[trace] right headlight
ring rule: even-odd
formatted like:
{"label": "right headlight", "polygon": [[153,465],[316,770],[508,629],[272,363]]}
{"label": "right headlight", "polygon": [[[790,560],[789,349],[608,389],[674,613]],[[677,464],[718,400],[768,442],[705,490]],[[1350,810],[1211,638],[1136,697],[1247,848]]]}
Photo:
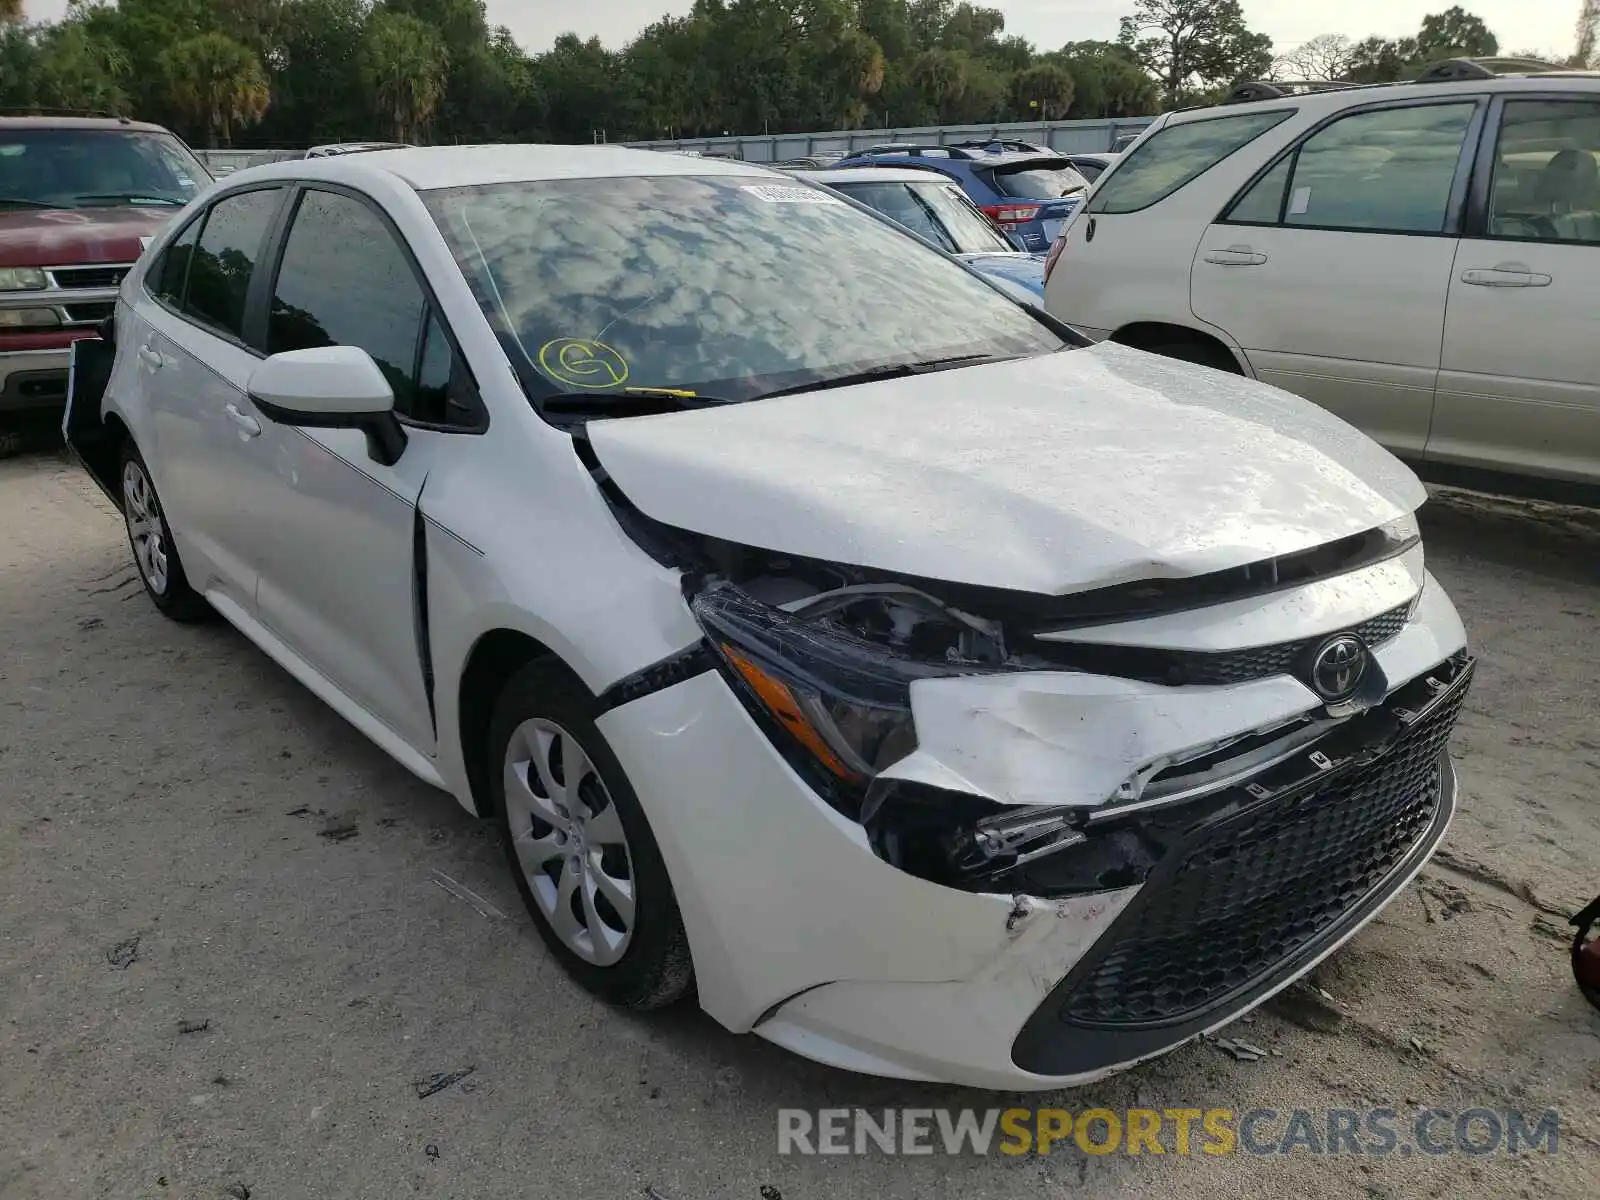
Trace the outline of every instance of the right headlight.
{"label": "right headlight", "polygon": [[877,775],[914,751],[917,745],[909,692],[911,683],[920,678],[979,673],[989,669],[979,663],[927,662],[866,640],[825,621],[807,619],[760,602],[730,584],[713,585],[690,601],[725,678],[793,767],[838,811],[858,819],[868,786]]}
{"label": "right headlight", "polygon": [[33,267],[0,267],[0,292],[42,290],[47,287],[47,278],[41,269]]}

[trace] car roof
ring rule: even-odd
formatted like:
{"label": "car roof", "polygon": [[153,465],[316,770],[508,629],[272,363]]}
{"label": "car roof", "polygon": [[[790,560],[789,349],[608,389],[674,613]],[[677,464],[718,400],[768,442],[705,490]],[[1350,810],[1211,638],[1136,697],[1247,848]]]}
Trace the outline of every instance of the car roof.
{"label": "car roof", "polygon": [[73,130],[130,131],[157,133],[170,133],[162,126],[124,118],[104,117],[30,115],[11,116],[0,115],[0,130]]}
{"label": "car roof", "polygon": [[789,172],[796,177],[820,184],[829,184],[859,182],[889,182],[930,183],[941,186],[955,186],[939,172],[913,168],[861,166],[856,167],[798,170]]}
{"label": "car roof", "polygon": [[1173,112],[1168,116],[1168,126],[1242,112],[1288,109],[1302,110],[1317,114],[1330,114],[1349,107],[1401,99],[1464,98],[1484,94],[1575,92],[1589,95],[1600,93],[1600,72],[1549,71],[1534,73],[1434,81],[1324,87],[1319,90],[1249,99]]}
{"label": "car roof", "polygon": [[419,191],[481,185],[575,179],[688,176],[741,176],[772,177],[775,173],[760,165],[734,160],[690,157],[607,145],[488,145],[396,149],[310,159],[295,159],[252,167],[227,176],[228,184],[279,179],[316,179],[357,184],[380,175],[390,176]]}

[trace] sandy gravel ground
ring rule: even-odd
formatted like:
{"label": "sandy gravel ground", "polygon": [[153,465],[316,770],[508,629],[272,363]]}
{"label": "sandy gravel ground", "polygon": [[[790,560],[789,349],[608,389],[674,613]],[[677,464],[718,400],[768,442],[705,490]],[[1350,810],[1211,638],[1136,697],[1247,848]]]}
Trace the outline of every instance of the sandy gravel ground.
{"label": "sandy gravel ground", "polygon": [[[1443,855],[1389,911],[1317,974],[1339,1012],[1279,1004],[1231,1031],[1270,1054],[1246,1063],[1203,1043],[1086,1092],[1023,1101],[1110,1107],[1561,1109],[1562,1135],[1555,1157],[1087,1157],[1073,1149],[1016,1158],[780,1158],[775,1151],[778,1107],[1005,1106],[1017,1099],[853,1077],[812,1066],[751,1038],[732,1037],[693,1010],[642,1019],[605,1010],[565,980],[534,937],[489,834],[445,796],[420,786],[227,627],[180,628],[160,618],[138,590],[118,520],[77,469],[45,454],[0,464],[0,923],[0,1197],[30,1198],[527,1197],[790,1200],[1158,1194],[1210,1197],[1582,1196],[1600,1179],[1600,1015],[1585,1007],[1565,972],[1564,917],[1600,889],[1595,787],[1600,778],[1600,515],[1452,495],[1428,507],[1430,563],[1460,605],[1484,663],[1458,735],[1466,798]],[[471,1067],[467,1079],[419,1100],[413,1082]],[[482,912],[445,885],[481,896]]]}

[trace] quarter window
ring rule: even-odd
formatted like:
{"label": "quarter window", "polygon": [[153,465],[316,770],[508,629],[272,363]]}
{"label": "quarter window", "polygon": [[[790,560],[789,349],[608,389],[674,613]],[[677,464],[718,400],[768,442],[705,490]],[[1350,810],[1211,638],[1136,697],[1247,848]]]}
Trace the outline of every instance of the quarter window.
{"label": "quarter window", "polygon": [[210,209],[190,265],[183,311],[197,320],[226,335],[243,341],[246,303],[252,274],[282,195],[280,188],[239,193],[222,199]]}
{"label": "quarter window", "polygon": [[1440,234],[1449,228],[1452,191],[1461,159],[1462,146],[1476,107],[1474,102],[1370,110],[1340,118],[1307,139],[1294,154],[1274,168],[1237,202],[1227,217],[1233,222],[1282,224],[1292,227],[1392,233]]}
{"label": "quarter window", "polygon": [[361,348],[371,356],[394,389],[396,413],[410,419],[431,424],[468,424],[473,422],[473,409],[454,403],[459,373],[452,348],[432,310],[410,261],[387,226],[367,204],[342,194],[314,190],[306,192],[289,233],[272,298],[268,331],[269,354],[339,345]]}
{"label": "quarter window", "polygon": [[1090,212],[1116,214],[1137,212],[1160,202],[1292,115],[1292,110],[1245,113],[1178,124],[1161,129],[1133,149],[1092,199]]}
{"label": "quarter window", "polygon": [[150,289],[157,298],[179,311],[183,308],[191,261],[202,224],[202,220],[195,220],[164,250],[160,261],[151,271],[149,278]]}
{"label": "quarter window", "polygon": [[1518,240],[1600,245],[1600,103],[1573,101],[1511,101],[1505,106],[1499,135],[1490,204],[1489,236]]}

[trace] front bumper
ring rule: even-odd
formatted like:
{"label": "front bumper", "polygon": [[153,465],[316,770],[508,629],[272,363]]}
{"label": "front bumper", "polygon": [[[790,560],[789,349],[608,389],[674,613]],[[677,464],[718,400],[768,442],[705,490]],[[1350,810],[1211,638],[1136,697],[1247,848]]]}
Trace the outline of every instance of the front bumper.
{"label": "front bumper", "polygon": [[9,413],[63,408],[66,400],[71,347],[56,349],[0,352],[0,413]]}
{"label": "front bumper", "polygon": [[[1310,801],[1294,790],[1212,811],[1140,886],[1057,900],[947,889],[899,870],[874,855],[862,829],[825,805],[793,774],[718,675],[705,675],[607,712],[599,722],[646,808],[672,878],[689,935],[703,1007],[731,1030],[752,1031],[810,1058],[870,1074],[1006,1089],[1045,1089],[1087,1082],[1166,1051],[1228,1022],[1286,986],[1349,938],[1416,874],[1443,836],[1455,804],[1455,776],[1443,749],[1455,709],[1424,745],[1402,739],[1373,768],[1408,746],[1403,831],[1341,875],[1339,846],[1370,846],[1387,817],[1373,810],[1371,787],[1331,800],[1332,776]],[[1181,699],[1258,729],[1265,703],[1286,717],[1310,707],[1294,681],[1279,677],[1227,688],[1179,689],[1119,682],[1104,706],[1119,713],[1129,743],[1180,728],[1169,716]],[[1410,627],[1375,653],[1398,693],[1462,647],[1459,618],[1430,579]],[[1053,739],[1036,723],[1011,738],[1030,752],[1026,772],[993,771],[989,781],[1041,779],[1043,746],[1057,757],[1063,780],[1083,761],[1075,708],[1053,709],[1067,722]],[[1316,919],[1282,911],[1257,933],[1265,961],[1228,940],[1251,916],[1310,894]],[[1086,677],[1036,673],[1017,677],[1017,690],[1082,687]],[[1002,756],[1012,745],[997,742],[980,701],[967,727]],[[1254,846],[1231,875],[1218,846]],[[1188,998],[1160,989],[1188,971]],[[1321,835],[1323,860],[1297,852]],[[1338,877],[1329,897],[1306,889]],[[1331,818],[1343,837],[1316,833]]]}

